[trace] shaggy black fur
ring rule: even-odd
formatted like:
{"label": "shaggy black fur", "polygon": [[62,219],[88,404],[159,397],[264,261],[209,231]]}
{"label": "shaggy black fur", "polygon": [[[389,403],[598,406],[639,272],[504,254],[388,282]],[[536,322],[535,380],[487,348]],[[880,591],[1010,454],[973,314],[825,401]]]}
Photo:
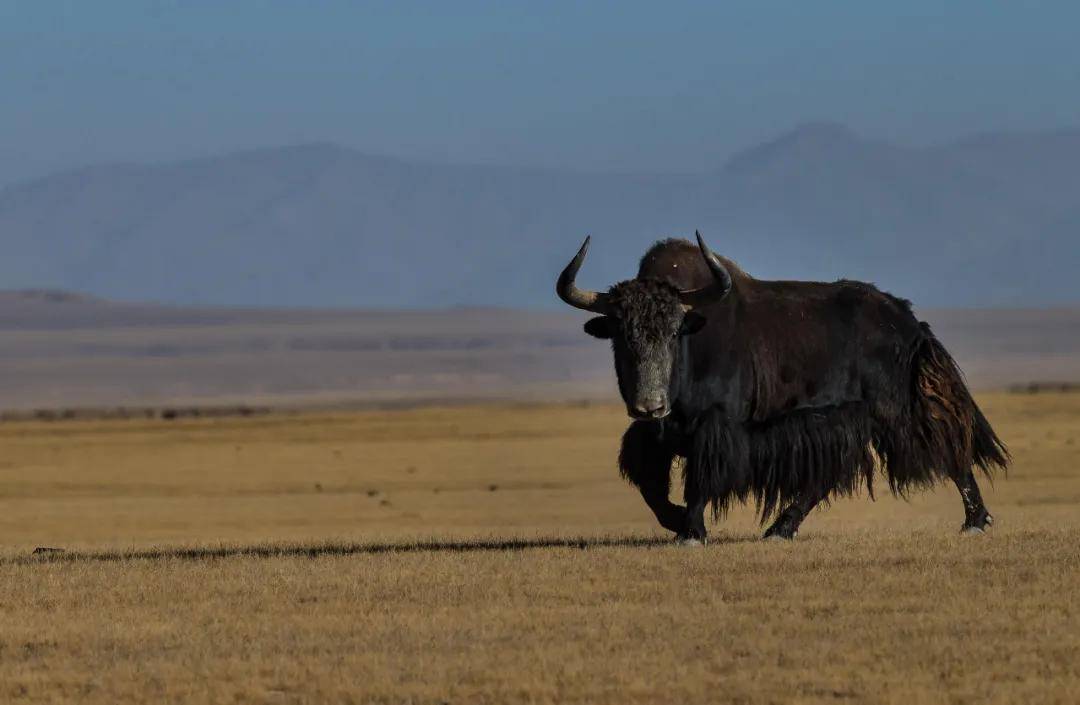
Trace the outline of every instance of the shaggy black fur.
{"label": "shaggy black fur", "polygon": [[[987,474],[1009,463],[1007,450],[973,400],[956,363],[926,325],[914,317],[909,303],[863,283],[844,280],[831,283],[756,280],[725,259],[733,286],[725,299],[684,314],[677,292],[706,286],[714,279],[698,248],[680,239],[656,244],[643,258],[637,277],[610,289],[611,312],[585,326],[590,333],[612,339],[621,392],[631,414],[641,410],[640,400],[663,400],[666,416],[633,422],[624,437],[618,465],[625,477],[638,488],[663,525],[689,538],[704,538],[702,511],[707,501],[718,516],[735,503],[754,499],[763,519],[780,514],[770,533],[790,537],[814,504],[867,487],[872,496],[874,475],[880,467],[895,494],[950,478],[956,482],[965,502],[966,528],[983,529],[991,523],[970,470],[974,465]],[[676,456],[683,458],[686,510],[668,501],[670,465]]]}
{"label": "shaggy black fur", "polygon": [[762,421],[733,421],[714,407],[700,417],[688,439],[685,482],[692,492],[708,498],[718,516],[734,501],[755,500],[763,523],[778,509],[802,496],[829,497],[852,494],[865,485],[872,497],[874,474],[880,464],[893,492],[904,496],[911,487],[924,487],[945,479],[962,480],[973,464],[988,474],[995,466],[1003,468],[1009,463],[1008,452],[972,399],[953,360],[926,327],[926,337],[920,340],[906,370],[897,370],[897,386],[890,398],[907,403],[878,406],[864,401],[797,410]]}

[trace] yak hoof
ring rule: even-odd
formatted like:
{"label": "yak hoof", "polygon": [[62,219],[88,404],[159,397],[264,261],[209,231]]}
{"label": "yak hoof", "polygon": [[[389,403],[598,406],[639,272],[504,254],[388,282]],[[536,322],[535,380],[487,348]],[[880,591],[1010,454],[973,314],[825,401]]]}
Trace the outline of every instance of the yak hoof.
{"label": "yak hoof", "polygon": [[693,537],[677,537],[674,543],[678,546],[685,547],[694,547],[705,546],[707,542],[707,539],[700,539]]}
{"label": "yak hoof", "polygon": [[993,524],[994,520],[992,516],[984,510],[981,517],[975,518],[977,519],[966,521],[960,532],[965,535],[980,535],[985,533]]}
{"label": "yak hoof", "polygon": [[792,542],[797,535],[797,532],[793,532],[790,536],[780,532],[775,532],[771,533],[767,533],[761,540],[771,542]]}

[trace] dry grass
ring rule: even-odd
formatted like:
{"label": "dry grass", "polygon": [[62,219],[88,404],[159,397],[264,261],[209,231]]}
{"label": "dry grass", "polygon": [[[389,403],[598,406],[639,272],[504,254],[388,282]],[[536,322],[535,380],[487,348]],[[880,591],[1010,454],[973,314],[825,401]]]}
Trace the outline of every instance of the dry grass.
{"label": "dry grass", "polygon": [[[498,407],[212,420],[22,423],[0,426],[0,538],[0,701],[167,702],[898,702],[1075,702],[1080,683],[1080,394],[982,397],[986,411],[1015,452],[1015,469],[986,494],[999,523],[988,537],[960,538],[961,507],[951,487],[904,502],[891,499],[843,501],[807,520],[801,539],[790,545],[761,544],[752,514],[740,511],[712,530],[716,539],[706,550],[672,548],[612,465],[623,414],[612,407]],[[35,546],[63,546],[65,554],[30,555]]]}

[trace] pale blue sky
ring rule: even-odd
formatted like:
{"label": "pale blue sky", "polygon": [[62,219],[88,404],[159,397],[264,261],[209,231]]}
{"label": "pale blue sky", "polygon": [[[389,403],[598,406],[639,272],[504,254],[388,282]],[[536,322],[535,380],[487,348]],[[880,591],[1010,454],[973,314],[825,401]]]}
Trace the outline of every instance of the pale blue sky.
{"label": "pale blue sky", "polygon": [[698,171],[718,166],[732,152],[808,120],[843,121],[866,135],[915,144],[938,142],[969,133],[1080,125],[1080,2],[733,2],[715,3],[572,2],[157,2],[0,0],[0,183],[56,168],[101,161],[168,159],[305,141],[332,141],[373,152],[426,160],[547,165],[606,170]]}

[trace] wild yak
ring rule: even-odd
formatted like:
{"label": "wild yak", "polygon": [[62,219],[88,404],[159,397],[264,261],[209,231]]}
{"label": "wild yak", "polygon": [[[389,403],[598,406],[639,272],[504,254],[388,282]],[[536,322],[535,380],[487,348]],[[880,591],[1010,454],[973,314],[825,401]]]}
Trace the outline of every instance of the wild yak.
{"label": "wild yak", "polygon": [[[633,421],[623,436],[618,462],[622,475],[638,488],[661,525],[687,544],[706,541],[704,509],[710,502],[715,519],[734,502],[755,498],[763,522],[777,513],[764,538],[794,539],[803,519],[819,503],[865,486],[872,498],[874,470],[881,466],[893,492],[904,497],[909,489],[951,479],[959,488],[965,511],[964,533],[983,533],[993,520],[984,504],[972,470],[976,465],[985,473],[1008,466],[1009,454],[970,395],[958,366],[927,325],[914,317],[910,303],[859,281],[816,282],[759,280],[710,251],[698,233],[696,246],[682,238],[657,242],[642,257],[636,278],[614,284],[606,293],[579,289],[574,282],[590,245],[588,237],[557,280],[557,295],[567,304],[599,315],[584,324],[587,334],[611,341],[619,390]],[[671,467],[676,457],[682,458],[685,508],[669,500]]]}

